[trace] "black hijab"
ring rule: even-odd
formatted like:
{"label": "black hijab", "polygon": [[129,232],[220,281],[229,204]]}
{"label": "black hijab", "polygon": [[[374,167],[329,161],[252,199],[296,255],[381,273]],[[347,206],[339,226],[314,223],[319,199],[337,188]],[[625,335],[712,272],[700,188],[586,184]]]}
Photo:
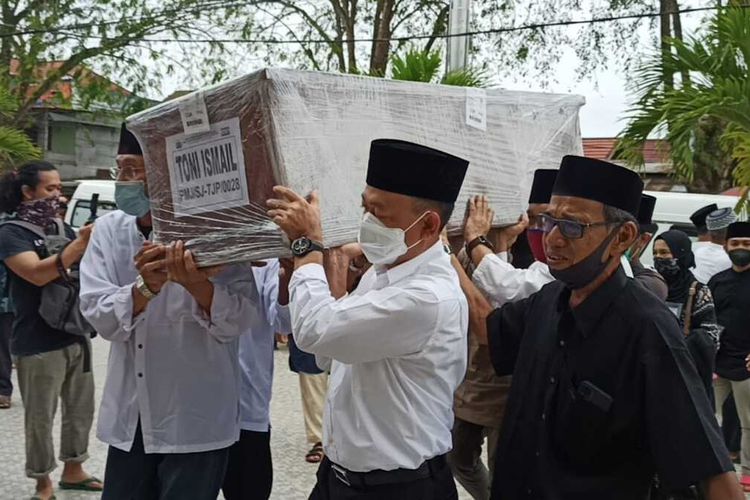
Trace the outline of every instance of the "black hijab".
{"label": "black hijab", "polygon": [[680,273],[672,279],[667,281],[668,287],[668,291],[667,302],[678,303],[685,303],[689,295],[690,288],[695,279],[690,269],[695,267],[695,260],[692,248],[692,243],[689,237],[683,232],[679,230],[669,230],[656,238],[664,241],[668,246],[680,269]]}

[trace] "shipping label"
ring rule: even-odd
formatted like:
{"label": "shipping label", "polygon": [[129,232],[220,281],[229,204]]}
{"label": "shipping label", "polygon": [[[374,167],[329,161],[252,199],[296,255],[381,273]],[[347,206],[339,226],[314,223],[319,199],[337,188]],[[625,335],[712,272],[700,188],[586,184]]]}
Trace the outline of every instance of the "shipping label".
{"label": "shipping label", "polygon": [[486,131],[487,102],[486,91],[480,88],[466,88],[466,124],[470,126],[481,130]]}
{"label": "shipping label", "polygon": [[249,199],[239,118],[234,118],[212,124],[207,132],[192,134],[178,134],[166,138],[166,151],[175,216],[177,217],[242,206],[249,204]]}

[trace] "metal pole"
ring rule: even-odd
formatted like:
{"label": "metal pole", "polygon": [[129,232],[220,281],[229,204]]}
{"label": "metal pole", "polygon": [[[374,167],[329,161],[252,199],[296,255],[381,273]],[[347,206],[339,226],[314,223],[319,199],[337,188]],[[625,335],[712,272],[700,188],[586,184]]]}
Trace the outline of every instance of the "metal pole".
{"label": "metal pole", "polygon": [[[449,37],[447,43],[447,58],[446,71],[450,72],[467,68],[468,62],[469,38],[465,36],[459,36],[455,37]],[[448,34],[465,33],[469,31],[469,27],[471,0],[451,0],[449,15]]]}

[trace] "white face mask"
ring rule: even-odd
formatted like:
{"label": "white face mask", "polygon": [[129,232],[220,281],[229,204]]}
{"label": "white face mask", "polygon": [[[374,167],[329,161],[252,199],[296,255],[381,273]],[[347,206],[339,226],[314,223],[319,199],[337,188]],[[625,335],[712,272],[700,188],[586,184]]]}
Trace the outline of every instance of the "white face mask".
{"label": "white face mask", "polygon": [[420,216],[406,229],[396,228],[389,228],[368,211],[364,216],[360,226],[358,241],[367,260],[373,264],[380,265],[390,265],[412,248],[424,240],[420,240],[408,247],[405,240],[405,232],[409,230],[429,212],[426,212]]}

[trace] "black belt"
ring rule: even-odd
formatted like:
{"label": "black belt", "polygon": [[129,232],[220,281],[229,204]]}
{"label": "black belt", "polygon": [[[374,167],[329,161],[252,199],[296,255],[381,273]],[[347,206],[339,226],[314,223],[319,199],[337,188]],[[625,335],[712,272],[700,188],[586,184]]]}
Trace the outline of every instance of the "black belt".
{"label": "black belt", "polygon": [[393,484],[406,483],[435,476],[441,470],[447,467],[446,455],[440,455],[424,462],[416,469],[397,469],[389,471],[381,470],[376,470],[368,472],[356,472],[350,471],[332,462],[331,463],[331,470],[337,479],[348,486],[355,488],[364,488],[370,486],[379,486]]}

